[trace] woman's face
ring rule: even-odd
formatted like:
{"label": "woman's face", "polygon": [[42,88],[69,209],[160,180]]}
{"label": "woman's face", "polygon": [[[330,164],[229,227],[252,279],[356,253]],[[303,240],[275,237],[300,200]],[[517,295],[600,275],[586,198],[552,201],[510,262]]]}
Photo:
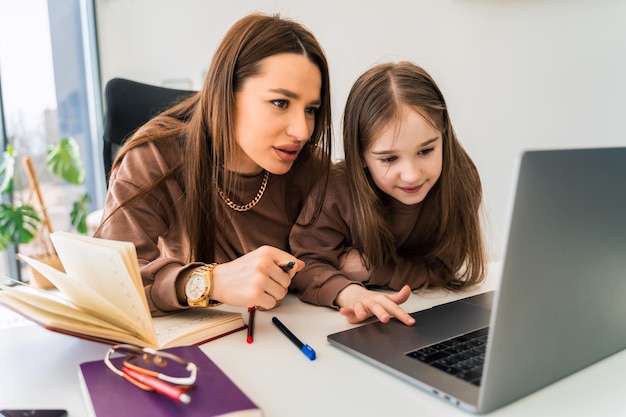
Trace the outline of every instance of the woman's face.
{"label": "woman's face", "polygon": [[364,161],[377,187],[387,194],[405,205],[413,205],[422,202],[439,178],[442,172],[443,150],[442,135],[418,112],[412,109],[406,108],[399,124],[392,124],[385,129],[379,137],[372,141],[371,146],[363,153]]}
{"label": "woman's face", "polygon": [[288,172],[299,153],[314,131],[316,113],[321,104],[322,77],[318,67],[302,55],[285,53],[268,57],[260,61],[260,73],[245,80],[240,91],[236,93],[236,138],[239,148],[234,157],[227,165],[227,169],[244,174],[256,174],[263,170],[278,175]]}

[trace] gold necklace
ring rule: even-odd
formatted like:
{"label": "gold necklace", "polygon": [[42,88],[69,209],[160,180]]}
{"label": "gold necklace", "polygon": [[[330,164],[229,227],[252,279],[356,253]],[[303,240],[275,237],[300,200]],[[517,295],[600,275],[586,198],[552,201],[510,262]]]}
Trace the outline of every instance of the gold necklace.
{"label": "gold necklace", "polygon": [[244,205],[239,205],[235,203],[227,196],[225,194],[217,182],[215,183],[218,193],[227,206],[232,209],[239,212],[243,212],[248,211],[257,205],[263,195],[267,185],[269,176],[269,172],[266,170],[260,187],[254,199],[250,202]]}

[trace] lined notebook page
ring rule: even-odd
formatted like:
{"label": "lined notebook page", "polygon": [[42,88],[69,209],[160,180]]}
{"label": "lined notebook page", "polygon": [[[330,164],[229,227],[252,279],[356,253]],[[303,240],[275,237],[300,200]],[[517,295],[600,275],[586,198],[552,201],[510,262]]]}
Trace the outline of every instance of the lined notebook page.
{"label": "lined notebook page", "polygon": [[153,339],[150,335],[154,333],[153,329],[147,333],[134,323],[130,321],[126,315],[113,303],[91,287],[86,283],[78,279],[72,279],[66,274],[46,264],[34,259],[21,255],[20,257],[28,264],[50,280],[60,291],[65,299],[78,308],[96,317],[104,319],[121,328],[141,335]]}
{"label": "lined notebook page", "polygon": [[150,339],[155,340],[156,336],[144,291],[137,289],[136,280],[132,275],[139,276],[138,266],[135,253],[134,257],[135,265],[129,264],[129,259],[133,258],[131,251],[135,252],[134,246],[130,243],[91,238],[82,238],[78,235],[61,232],[55,232],[51,236],[55,247],[69,279],[84,284],[110,302],[119,313],[126,316],[126,321],[136,322],[141,334],[151,335]]}

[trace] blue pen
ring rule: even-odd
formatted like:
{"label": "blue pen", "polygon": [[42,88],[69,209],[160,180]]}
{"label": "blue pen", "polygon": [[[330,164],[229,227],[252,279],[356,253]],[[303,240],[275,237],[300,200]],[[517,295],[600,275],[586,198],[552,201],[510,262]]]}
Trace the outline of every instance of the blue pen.
{"label": "blue pen", "polygon": [[308,345],[303,343],[276,317],[272,317],[272,321],[280,331],[292,341],[301,351],[305,356],[311,360],[316,360],[316,354],[314,350]]}

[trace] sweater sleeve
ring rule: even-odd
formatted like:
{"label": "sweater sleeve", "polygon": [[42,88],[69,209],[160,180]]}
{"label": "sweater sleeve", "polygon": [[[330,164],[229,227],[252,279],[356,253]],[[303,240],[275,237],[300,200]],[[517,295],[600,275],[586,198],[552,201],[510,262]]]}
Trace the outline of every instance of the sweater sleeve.
{"label": "sweater sleeve", "polygon": [[[398,291],[405,285],[409,285],[412,290],[416,290],[428,283],[435,283],[441,281],[446,273],[446,269],[438,266],[431,266],[427,265],[420,259],[414,259],[406,257],[400,257],[399,261],[394,264],[387,264],[373,270],[371,274],[370,284],[380,287]],[[446,278],[446,282],[451,278]]]}
{"label": "sweater sleeve", "polygon": [[[320,215],[310,227],[304,226],[311,220],[317,201],[313,197],[309,198],[290,234],[290,246],[293,254],[305,262],[305,267],[295,275],[290,288],[298,295],[301,300],[312,304],[336,308],[335,299],[340,291],[349,285],[356,284],[363,285],[348,272],[342,270],[341,262],[344,254],[351,250],[352,240],[350,233],[351,209],[349,199],[345,198],[348,194],[344,183],[336,177],[331,177]],[[364,268],[363,273],[369,274]]]}
{"label": "sweater sleeve", "polygon": [[97,237],[131,242],[135,245],[145,292],[152,316],[156,316],[187,308],[178,301],[175,284],[179,276],[187,275],[198,264],[191,264],[187,262],[189,250],[181,220],[184,216],[183,209],[183,190],[174,178],[168,179],[144,196],[121,208],[121,204],[136,194],[139,189],[152,182],[170,168],[170,164],[157,147],[150,144],[131,150],[125,157],[118,169],[112,173],[104,208],[103,222],[95,235]]}

